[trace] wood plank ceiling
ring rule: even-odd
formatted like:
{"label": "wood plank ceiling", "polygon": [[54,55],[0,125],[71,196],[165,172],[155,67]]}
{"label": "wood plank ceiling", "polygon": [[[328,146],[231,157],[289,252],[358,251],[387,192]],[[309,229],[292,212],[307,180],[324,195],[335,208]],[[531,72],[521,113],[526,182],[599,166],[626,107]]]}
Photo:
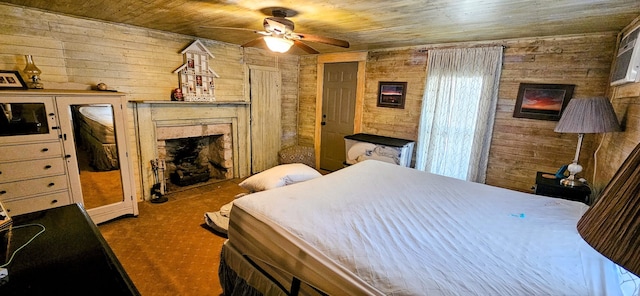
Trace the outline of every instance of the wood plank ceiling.
{"label": "wood plank ceiling", "polygon": [[[619,31],[640,15],[640,0],[396,0],[334,0],[316,1],[306,0],[290,1],[254,0],[95,0],[65,0],[61,1],[43,0],[5,0],[1,2],[69,15],[120,23],[221,41],[241,45],[259,37],[253,30],[263,30],[262,22],[265,17],[264,7],[285,7],[296,11],[297,15],[289,18],[295,22],[295,32],[331,37],[349,41],[352,46],[348,49],[311,42],[306,44],[323,53],[353,50],[362,50],[442,43],[505,39],[527,37]],[[290,53],[305,54],[298,50]]]}

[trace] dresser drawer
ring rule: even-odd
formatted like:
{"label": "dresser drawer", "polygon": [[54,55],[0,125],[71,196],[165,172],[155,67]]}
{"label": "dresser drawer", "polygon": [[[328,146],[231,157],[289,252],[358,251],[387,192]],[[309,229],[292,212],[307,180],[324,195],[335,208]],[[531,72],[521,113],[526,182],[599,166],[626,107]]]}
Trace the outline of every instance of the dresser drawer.
{"label": "dresser drawer", "polygon": [[64,162],[63,158],[54,158],[52,159],[39,159],[35,160],[6,163],[0,163],[0,183],[14,181],[24,179],[31,179],[43,176],[47,176],[60,175],[65,173]]}
{"label": "dresser drawer", "polygon": [[11,216],[52,208],[70,204],[71,203],[69,193],[68,191],[61,192],[25,198],[11,199],[2,202]]}
{"label": "dresser drawer", "polygon": [[4,183],[0,183],[0,200],[38,194],[46,193],[68,189],[67,179],[65,175],[58,175],[49,177]]}
{"label": "dresser drawer", "polygon": [[49,142],[18,145],[8,145],[0,146],[0,161],[28,160],[60,157],[62,154],[62,150],[59,140],[54,142]]}

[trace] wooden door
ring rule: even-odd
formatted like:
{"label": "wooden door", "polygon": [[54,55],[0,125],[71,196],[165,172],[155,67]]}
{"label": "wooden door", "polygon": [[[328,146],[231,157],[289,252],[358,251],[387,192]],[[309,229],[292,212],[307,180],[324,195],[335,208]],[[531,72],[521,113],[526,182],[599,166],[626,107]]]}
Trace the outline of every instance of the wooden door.
{"label": "wooden door", "polygon": [[322,110],[320,168],[325,170],[334,171],[342,168],[345,160],[345,147],[344,136],[353,134],[356,97],[358,62],[346,62],[344,63],[327,63],[324,67],[323,96]]}
{"label": "wooden door", "polygon": [[277,154],[281,147],[281,135],[282,131],[281,124],[281,75],[279,71],[274,68],[249,66],[249,75],[251,106],[251,155],[252,173],[257,173],[278,165],[278,158]]}

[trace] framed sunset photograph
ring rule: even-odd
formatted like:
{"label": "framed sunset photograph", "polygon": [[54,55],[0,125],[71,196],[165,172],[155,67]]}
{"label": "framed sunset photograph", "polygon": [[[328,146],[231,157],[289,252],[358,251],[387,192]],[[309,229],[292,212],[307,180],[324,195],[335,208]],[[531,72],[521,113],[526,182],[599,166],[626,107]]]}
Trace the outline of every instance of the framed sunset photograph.
{"label": "framed sunset photograph", "polygon": [[377,107],[384,107],[404,109],[406,92],[407,82],[379,82],[379,87]]}
{"label": "framed sunset photograph", "polygon": [[537,119],[558,121],[564,109],[572,97],[575,85],[559,84],[536,84],[520,83],[519,90],[514,110],[513,117]]}

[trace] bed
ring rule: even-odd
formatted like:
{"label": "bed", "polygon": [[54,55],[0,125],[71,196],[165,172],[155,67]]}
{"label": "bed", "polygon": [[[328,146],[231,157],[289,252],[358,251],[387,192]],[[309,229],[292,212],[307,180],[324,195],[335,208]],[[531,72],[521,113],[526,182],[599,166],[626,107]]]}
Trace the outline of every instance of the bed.
{"label": "bed", "polygon": [[304,182],[247,195],[235,200],[230,215],[228,238],[222,249],[219,276],[225,295],[284,295],[289,293],[343,295],[621,295],[621,269],[589,246],[577,233],[576,223],[589,206],[578,202],[529,194],[441,176],[374,160],[367,160],[327,175]]}
{"label": "bed", "polygon": [[80,106],[76,108],[76,118],[79,120],[76,122],[79,136],[81,141],[81,145],[88,150],[90,159],[90,164],[94,169],[102,171],[114,170],[119,168],[119,164],[117,154],[117,148],[113,123],[113,113],[111,105],[107,104],[93,104]]}

